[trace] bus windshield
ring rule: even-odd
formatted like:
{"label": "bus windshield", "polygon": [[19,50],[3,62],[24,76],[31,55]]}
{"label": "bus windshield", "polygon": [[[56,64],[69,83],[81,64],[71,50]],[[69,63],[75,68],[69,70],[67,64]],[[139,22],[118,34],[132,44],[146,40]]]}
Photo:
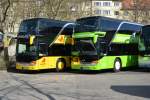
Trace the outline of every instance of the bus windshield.
{"label": "bus windshield", "polygon": [[29,62],[35,60],[36,60],[36,58],[37,52],[36,54],[37,49],[36,45],[32,44],[34,45],[30,45],[29,43],[18,41],[17,46],[17,52],[16,50],[17,56],[16,57],[17,61],[24,62]]}
{"label": "bus windshield", "polygon": [[23,38],[19,38],[17,41],[16,56],[16,60],[22,62],[29,62],[35,60],[36,60],[37,54],[37,50],[36,41],[34,41],[32,45],[28,42],[29,40],[30,39]]}
{"label": "bus windshield", "polygon": [[36,52],[36,46],[32,45],[33,46],[26,44],[18,44],[18,53],[20,54],[25,53],[23,54],[28,53],[35,54]]}
{"label": "bus windshield", "polygon": [[35,20],[26,20],[22,22],[20,26],[19,33],[20,34],[24,35],[25,34],[31,34],[35,35],[35,33],[37,30],[37,21]]}
{"label": "bus windshield", "polygon": [[93,40],[88,39],[90,40],[76,40],[75,48],[81,52],[81,54],[90,54],[90,53],[95,55],[96,53],[97,55],[97,52],[95,47],[92,41]]}

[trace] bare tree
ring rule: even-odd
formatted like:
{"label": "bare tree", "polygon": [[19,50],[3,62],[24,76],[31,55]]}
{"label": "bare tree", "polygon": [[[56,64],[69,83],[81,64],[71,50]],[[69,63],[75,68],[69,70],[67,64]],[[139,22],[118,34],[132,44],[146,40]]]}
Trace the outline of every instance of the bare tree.
{"label": "bare tree", "polygon": [[67,0],[45,0],[46,5],[45,12],[48,17],[52,19],[56,19],[56,18],[59,14],[62,9],[61,9],[63,5],[64,7],[64,3],[65,4]]}
{"label": "bare tree", "polygon": [[149,22],[148,21],[150,18],[149,16],[150,12],[150,8],[149,4],[150,4],[148,0],[133,0],[133,4],[130,10],[131,10],[132,13],[130,13],[131,20],[133,20],[135,22],[141,22],[145,24]]}
{"label": "bare tree", "polygon": [[0,32],[1,30],[3,33],[4,29],[3,31],[3,26],[7,16],[8,11],[10,7],[10,0],[1,0],[0,3]]}
{"label": "bare tree", "polygon": [[86,7],[91,7],[90,2],[92,0],[54,0],[56,1],[52,0],[45,0],[46,4],[45,10],[45,14],[49,17],[47,18],[56,19],[61,19],[66,20],[70,19],[68,20],[73,20],[80,17],[87,15],[91,15],[88,13],[91,11],[89,8],[87,9],[88,8]]}

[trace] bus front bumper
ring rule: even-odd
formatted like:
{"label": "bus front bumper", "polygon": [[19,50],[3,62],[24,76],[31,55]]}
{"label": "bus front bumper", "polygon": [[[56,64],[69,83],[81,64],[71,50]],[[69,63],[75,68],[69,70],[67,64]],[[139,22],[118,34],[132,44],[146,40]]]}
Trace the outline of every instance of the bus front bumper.
{"label": "bus front bumper", "polygon": [[37,70],[38,70],[37,66],[35,65],[36,66],[27,65],[16,63],[16,69],[19,70],[34,70],[32,71]]}
{"label": "bus front bumper", "polygon": [[77,70],[100,70],[100,68],[96,65],[98,64],[81,64],[77,65],[73,64],[71,66],[72,69]]}

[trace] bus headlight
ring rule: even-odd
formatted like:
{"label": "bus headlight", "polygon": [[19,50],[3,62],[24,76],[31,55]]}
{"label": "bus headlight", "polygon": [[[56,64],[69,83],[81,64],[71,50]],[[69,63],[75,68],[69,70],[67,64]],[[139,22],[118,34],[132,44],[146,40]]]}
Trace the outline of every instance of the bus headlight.
{"label": "bus headlight", "polygon": [[31,64],[32,65],[36,65],[36,61],[32,61]]}
{"label": "bus headlight", "polygon": [[91,64],[97,64],[99,62],[96,60],[91,62],[93,63]]}

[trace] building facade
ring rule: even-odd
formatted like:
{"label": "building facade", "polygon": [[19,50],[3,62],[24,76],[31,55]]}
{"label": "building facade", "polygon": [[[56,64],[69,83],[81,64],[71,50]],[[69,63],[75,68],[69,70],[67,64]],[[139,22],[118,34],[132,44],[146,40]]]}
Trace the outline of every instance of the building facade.
{"label": "building facade", "polygon": [[113,1],[115,0],[92,0],[92,14],[98,16],[104,16],[114,18],[121,18],[120,14],[121,15],[122,2],[118,0]]}
{"label": "building facade", "polygon": [[149,4],[150,6],[150,1],[148,0],[123,0],[122,3],[122,15],[123,19],[127,19],[131,21],[138,22],[144,24],[148,24],[150,23],[149,19],[150,21],[150,8]]}

